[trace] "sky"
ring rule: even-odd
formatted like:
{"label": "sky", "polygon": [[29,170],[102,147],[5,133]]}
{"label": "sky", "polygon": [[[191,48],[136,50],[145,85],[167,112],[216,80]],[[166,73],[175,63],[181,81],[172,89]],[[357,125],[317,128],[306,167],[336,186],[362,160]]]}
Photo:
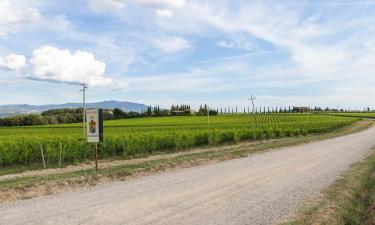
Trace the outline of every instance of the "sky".
{"label": "sky", "polygon": [[350,108],[375,107],[375,0],[134,0],[0,0],[0,104],[56,104],[70,102],[80,102],[82,97],[79,84],[83,82],[88,84],[87,101],[92,102],[107,100],[129,101],[168,107],[173,104],[190,104],[194,107],[205,104],[215,107],[249,106],[250,93],[256,97],[255,104],[260,107],[267,106],[312,106]]}

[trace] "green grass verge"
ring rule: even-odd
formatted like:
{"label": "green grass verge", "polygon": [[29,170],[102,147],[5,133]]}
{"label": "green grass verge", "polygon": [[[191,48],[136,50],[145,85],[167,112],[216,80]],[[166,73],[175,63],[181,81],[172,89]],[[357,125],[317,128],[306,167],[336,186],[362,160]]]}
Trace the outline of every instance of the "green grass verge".
{"label": "green grass verge", "polygon": [[[0,168],[0,176],[11,174],[22,173],[28,171],[39,170],[43,169],[43,163],[32,163],[29,165],[22,165],[3,167]],[[58,163],[52,163],[48,164],[47,169],[64,168],[67,166],[72,165],[77,165],[77,162],[76,164],[72,164],[66,163],[65,162],[61,164],[61,168]]]}
{"label": "green grass verge", "polygon": [[345,173],[342,178],[337,181],[325,191],[321,199],[312,206],[305,208],[295,221],[287,223],[289,225],[297,225],[314,224],[318,225],[322,224],[337,225],[371,225],[375,224],[375,147],[374,150],[368,158],[363,161],[352,166],[352,168]]}

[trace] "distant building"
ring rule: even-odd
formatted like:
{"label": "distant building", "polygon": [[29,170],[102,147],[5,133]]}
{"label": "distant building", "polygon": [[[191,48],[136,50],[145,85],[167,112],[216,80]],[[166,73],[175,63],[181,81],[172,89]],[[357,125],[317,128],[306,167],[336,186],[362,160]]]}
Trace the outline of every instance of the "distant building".
{"label": "distant building", "polygon": [[180,111],[174,110],[176,111],[171,111],[171,115],[176,116],[178,116],[181,115],[179,116],[186,115],[185,113],[187,112],[183,111]]}
{"label": "distant building", "polygon": [[293,112],[298,113],[304,113],[309,112],[312,110],[308,107],[293,107]]}
{"label": "distant building", "polygon": [[173,116],[177,116],[190,115],[195,115],[196,113],[196,111],[195,110],[187,109],[185,110],[175,110],[171,111],[171,115]]}

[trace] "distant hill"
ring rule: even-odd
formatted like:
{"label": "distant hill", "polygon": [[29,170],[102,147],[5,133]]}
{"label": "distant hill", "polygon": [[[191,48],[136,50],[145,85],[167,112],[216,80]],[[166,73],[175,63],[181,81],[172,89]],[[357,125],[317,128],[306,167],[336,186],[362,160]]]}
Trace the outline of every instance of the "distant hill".
{"label": "distant hill", "polygon": [[[38,105],[19,104],[5,105],[0,105],[0,117],[4,117],[21,114],[40,113],[44,111],[52,109],[71,108],[78,108],[82,107],[82,103],[68,103],[64,104],[60,104]],[[88,108],[101,108],[110,109],[119,108],[127,112],[131,111],[140,112],[147,109],[147,105],[136,103],[131,102],[111,101],[105,101],[101,102],[88,103],[86,104]]]}

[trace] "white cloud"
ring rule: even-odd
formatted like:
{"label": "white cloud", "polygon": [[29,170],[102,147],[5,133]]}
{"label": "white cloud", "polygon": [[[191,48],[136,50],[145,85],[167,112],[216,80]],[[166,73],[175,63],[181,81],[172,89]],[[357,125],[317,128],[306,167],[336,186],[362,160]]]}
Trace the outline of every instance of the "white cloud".
{"label": "white cloud", "polygon": [[96,12],[101,13],[108,11],[112,11],[119,10],[123,8],[125,4],[124,5],[124,0],[90,0],[89,3],[89,8]]}
{"label": "white cloud", "polygon": [[41,16],[38,10],[33,8],[27,8],[15,7],[10,4],[10,1],[6,0],[0,0],[0,36],[5,35],[8,33],[12,32],[16,32],[19,30],[19,26],[23,24],[30,23],[34,23],[38,21],[41,17]]}
{"label": "white cloud", "polygon": [[223,41],[218,42],[217,45],[224,48],[233,49],[245,50],[249,51],[256,50],[256,46],[254,46],[251,42],[238,40],[230,41],[223,40]]}
{"label": "white cloud", "polygon": [[343,50],[339,48],[332,47],[314,46],[301,46],[293,44],[290,50],[292,54],[292,58],[295,62],[299,64],[304,68],[311,71],[319,71],[326,70],[332,67],[336,67],[337,65],[341,65],[345,64],[347,57],[347,53]]}
{"label": "white cloud", "polygon": [[330,93],[324,94],[324,96],[319,95],[297,96],[258,96],[257,99],[261,100],[264,105],[292,106],[300,105],[313,107],[315,106],[335,108],[344,108],[348,109],[354,106],[357,110],[361,110],[365,107],[373,107],[371,103],[375,97],[375,92],[373,88],[352,88],[345,90],[335,90]]}
{"label": "white cloud", "polygon": [[0,57],[0,68],[2,68],[8,70],[18,70],[25,66],[26,64],[26,60],[25,56],[22,55],[10,54],[4,57]]}
{"label": "white cloud", "polygon": [[170,18],[173,17],[174,13],[167,9],[157,9],[156,11],[156,15],[160,17],[166,18]]}
{"label": "white cloud", "polygon": [[49,23],[50,25],[50,29],[53,30],[64,32],[65,35],[68,32],[73,30],[74,28],[71,21],[68,20],[66,15],[59,15],[52,18],[46,23]]}
{"label": "white cloud", "polygon": [[68,50],[63,50],[46,45],[39,48],[33,51],[33,57],[30,61],[33,66],[33,75],[28,79],[30,79],[77,84],[80,83],[86,83],[90,86],[120,88],[124,88],[127,84],[121,81],[116,81],[111,78],[105,77],[106,64],[95,59],[94,55],[92,53],[83,51],[77,51],[73,53]]}
{"label": "white cloud", "polygon": [[[127,1],[133,3],[136,5],[143,7],[155,9],[155,14],[160,17],[165,18],[170,18],[174,16],[174,13],[170,9],[180,9],[186,7],[186,0],[129,0]],[[98,13],[110,12],[114,12],[124,8],[126,0],[88,0],[88,7],[92,10]]]}
{"label": "white cloud", "polygon": [[181,37],[164,37],[154,41],[154,46],[165,53],[173,53],[189,49],[192,47],[190,43],[185,39]]}
{"label": "white cloud", "polygon": [[[370,48],[364,47],[364,43],[369,43],[375,31],[372,27],[374,22],[373,18],[365,14],[360,16],[352,14],[338,14],[338,16],[326,19],[320,10],[313,10],[307,18],[300,7],[269,1],[239,1],[228,7],[228,1],[218,1],[214,3],[197,1],[189,1],[189,3],[174,16],[173,20],[164,20],[159,22],[160,27],[166,32],[172,33],[176,32],[203,37],[212,36],[214,32],[219,35],[226,35],[230,38],[238,36],[243,36],[257,40],[263,46],[282,51],[289,54],[289,58],[284,59],[292,66],[301,69],[300,74],[310,73],[312,77],[318,77],[322,80],[347,76],[359,76],[353,69],[358,58],[369,53]],[[243,41],[237,42],[235,38],[233,41],[224,41],[216,43],[222,47],[233,48],[252,48]],[[373,67],[367,66],[363,76],[373,73]],[[348,21],[346,24],[341,21]]]}
{"label": "white cloud", "polygon": [[168,8],[181,8],[185,7],[186,3],[186,0],[131,0],[134,2],[139,4],[143,6],[157,8],[161,9]]}

